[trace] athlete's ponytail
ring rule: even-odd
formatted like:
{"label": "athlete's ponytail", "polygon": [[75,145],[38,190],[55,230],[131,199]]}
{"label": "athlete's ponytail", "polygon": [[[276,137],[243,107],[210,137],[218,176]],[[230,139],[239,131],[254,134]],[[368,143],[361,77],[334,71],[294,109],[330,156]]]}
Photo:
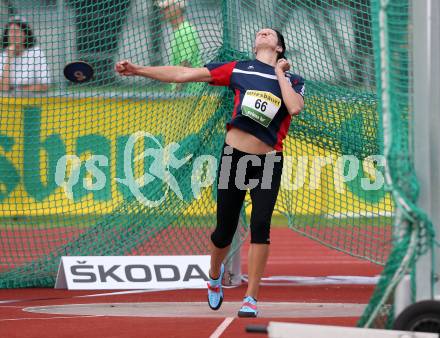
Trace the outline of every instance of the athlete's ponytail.
{"label": "athlete's ponytail", "polygon": [[280,58],[285,58],[285,55],[286,47],[283,35],[277,30],[276,29],[272,29],[276,32],[278,40],[278,47],[279,45],[282,49],[282,51],[280,52],[278,52],[277,60],[282,59]]}

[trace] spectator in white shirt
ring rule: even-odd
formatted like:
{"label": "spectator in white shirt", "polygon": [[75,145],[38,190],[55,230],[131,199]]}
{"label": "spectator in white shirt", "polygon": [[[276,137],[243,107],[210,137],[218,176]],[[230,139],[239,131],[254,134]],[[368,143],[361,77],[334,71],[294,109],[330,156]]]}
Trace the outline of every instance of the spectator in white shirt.
{"label": "spectator in white shirt", "polygon": [[0,90],[5,91],[17,90],[37,92],[43,92],[49,90],[50,77],[46,58],[42,50],[36,44],[36,39],[29,25],[20,18],[14,17],[7,24],[3,32],[2,49],[0,56]]}

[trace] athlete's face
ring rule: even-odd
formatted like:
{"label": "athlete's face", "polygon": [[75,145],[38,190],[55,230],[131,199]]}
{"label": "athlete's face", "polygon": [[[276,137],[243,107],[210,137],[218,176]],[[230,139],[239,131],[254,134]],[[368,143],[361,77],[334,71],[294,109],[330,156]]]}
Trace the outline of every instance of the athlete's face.
{"label": "athlete's face", "polygon": [[255,53],[257,52],[259,48],[270,48],[274,50],[276,52],[281,52],[282,48],[278,45],[278,38],[276,33],[273,29],[265,28],[257,32],[255,42]]}

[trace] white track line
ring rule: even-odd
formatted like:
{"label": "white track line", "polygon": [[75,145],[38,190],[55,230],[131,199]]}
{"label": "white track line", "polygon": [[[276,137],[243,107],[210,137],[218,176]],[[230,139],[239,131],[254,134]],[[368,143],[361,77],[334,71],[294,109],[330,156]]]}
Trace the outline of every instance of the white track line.
{"label": "white track line", "polygon": [[[201,288],[193,289],[183,288],[185,287],[181,288],[170,288],[154,289],[136,290],[120,291],[103,293],[91,294],[90,294],[72,297],[75,298],[80,298],[95,297],[108,296],[121,295],[128,294],[147,293],[151,293],[168,291],[187,290],[204,290]],[[225,288],[234,288],[239,286],[232,286],[230,287],[226,286],[222,286]]]}
{"label": "white track line", "polygon": [[[167,291],[178,290],[175,288],[171,288],[173,289],[163,289],[157,290],[155,289],[137,290],[122,291],[114,292],[103,293],[89,294],[79,296],[75,296],[71,298],[80,298],[97,297],[112,296],[128,294],[145,293],[155,292],[162,291]],[[30,299],[8,300],[0,300],[0,304],[7,304],[21,302],[28,302],[37,300],[39,301],[50,300],[54,300],[53,298],[47,299],[36,299],[30,298]]]}
{"label": "white track line", "polygon": [[[74,298],[78,298],[97,297],[112,296],[130,294],[145,293],[157,291],[158,290],[131,290],[127,291],[121,291],[104,293],[90,294],[79,296],[72,297]],[[159,291],[167,291],[169,290],[167,289],[163,289]],[[175,290],[173,289],[169,289],[170,290]]]}
{"label": "white track line", "polygon": [[221,335],[227,328],[232,322],[234,319],[234,317],[227,317],[216,329],[210,336],[209,338],[219,338]]}
{"label": "white track line", "polygon": [[43,320],[62,319],[81,318],[100,317],[104,317],[101,315],[86,315],[82,316],[63,316],[44,318],[34,318],[30,317],[16,318],[4,319],[0,319],[0,323],[2,321],[12,321],[31,320]]}

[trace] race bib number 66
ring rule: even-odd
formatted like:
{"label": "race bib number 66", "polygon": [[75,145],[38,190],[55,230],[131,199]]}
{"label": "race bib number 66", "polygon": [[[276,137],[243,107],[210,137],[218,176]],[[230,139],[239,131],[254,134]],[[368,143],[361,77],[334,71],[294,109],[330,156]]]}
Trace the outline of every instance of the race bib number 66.
{"label": "race bib number 66", "polygon": [[281,99],[269,92],[263,91],[251,90],[247,90],[243,99],[242,104],[242,114],[250,118],[264,126],[267,127],[270,123],[278,111],[281,106]]}

